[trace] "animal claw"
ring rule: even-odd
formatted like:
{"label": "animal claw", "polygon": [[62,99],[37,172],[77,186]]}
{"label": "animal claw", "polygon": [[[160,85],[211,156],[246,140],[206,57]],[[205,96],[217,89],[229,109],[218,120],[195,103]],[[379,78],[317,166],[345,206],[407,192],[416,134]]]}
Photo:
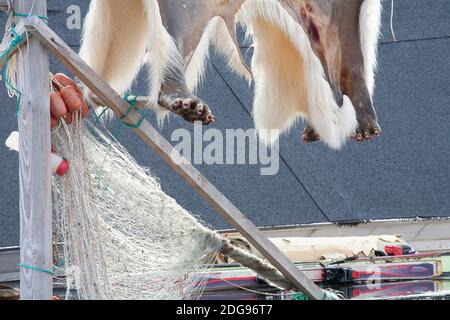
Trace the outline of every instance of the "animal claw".
{"label": "animal claw", "polygon": [[377,128],[373,129],[373,131],[374,135],[379,136],[381,135],[381,129]]}
{"label": "animal claw", "polygon": [[213,113],[210,113],[206,115],[205,120],[205,124],[210,124],[215,122],[215,117],[211,114]]}
{"label": "animal claw", "polygon": [[320,137],[313,128],[308,126],[308,127],[305,128],[302,138],[304,143],[307,144],[312,143],[318,141],[320,141]]}
{"label": "animal claw", "polygon": [[191,107],[191,100],[189,99],[187,99],[183,101],[182,109],[185,111],[188,111]]}
{"label": "animal claw", "polygon": [[176,99],[173,104],[172,110],[173,109],[174,111],[178,111],[181,107],[182,109],[182,105],[183,103],[181,99]]}
{"label": "animal claw", "polygon": [[204,112],[204,108],[203,104],[200,103],[197,107],[197,113],[200,117]]}

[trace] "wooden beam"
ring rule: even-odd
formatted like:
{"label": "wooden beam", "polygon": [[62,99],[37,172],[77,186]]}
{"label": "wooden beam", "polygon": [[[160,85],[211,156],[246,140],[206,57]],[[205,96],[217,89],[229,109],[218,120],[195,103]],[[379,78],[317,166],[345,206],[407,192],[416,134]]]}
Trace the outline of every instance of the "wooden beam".
{"label": "wooden beam", "polygon": [[[23,51],[24,55],[16,55],[17,63],[17,87],[22,93],[18,122],[20,137],[19,170],[20,204],[20,228],[21,264],[20,275],[21,299],[51,300],[53,290],[53,276],[37,269],[51,270],[53,265],[52,250],[52,221],[50,156],[51,148],[50,125],[49,88],[49,60],[47,50],[39,41],[31,40],[27,47],[27,52]],[[46,0],[15,0],[14,5],[15,12],[37,15],[47,15],[47,9]]]}
{"label": "wooden beam", "polygon": [[[10,47],[13,41],[15,41],[16,34],[25,35],[26,29],[23,20],[18,23],[14,29],[15,33],[11,32],[7,34],[3,38],[0,43],[0,70],[3,70],[4,65],[6,62],[6,60],[18,52],[19,48],[26,42],[26,37],[23,37],[23,39],[13,47],[11,49]],[[8,58],[6,55],[8,52]]]}
{"label": "wooden beam", "polygon": [[[137,109],[143,110],[147,108],[148,108],[149,104],[150,98],[146,96],[130,96],[127,98],[132,99],[136,99],[136,101],[134,107]],[[93,95],[91,98],[91,102],[95,104],[96,106],[101,107],[106,107],[107,105],[106,103],[97,96]],[[85,86],[81,85],[82,89]],[[126,97],[122,97],[123,100]],[[1,60],[0,62],[0,67],[1,65]],[[1,50],[0,48],[0,52],[1,54]]]}
{"label": "wooden beam", "polygon": [[[324,299],[324,292],[303,274],[277,247],[261,234],[255,225],[248,219],[192,165],[187,163],[181,164],[173,159],[175,151],[171,144],[148,122],[144,121],[139,128],[133,129],[136,134],[149,146],[200,195],[228,222],[233,226],[275,267],[292,283],[294,287],[308,296],[312,299]],[[125,116],[130,105],[94,72],[68,45],[46,25],[36,18],[29,18],[27,23],[31,33],[36,37],[72,72],[120,117]],[[136,112],[131,112],[124,120],[132,124],[140,121],[141,115]]]}

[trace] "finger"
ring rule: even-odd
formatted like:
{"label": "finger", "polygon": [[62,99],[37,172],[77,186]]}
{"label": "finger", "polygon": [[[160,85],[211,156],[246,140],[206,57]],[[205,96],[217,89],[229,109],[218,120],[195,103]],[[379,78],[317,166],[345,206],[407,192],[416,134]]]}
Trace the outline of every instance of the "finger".
{"label": "finger", "polygon": [[75,83],[76,82],[65,75],[61,73],[57,73],[59,74],[54,75],[54,80],[53,82],[57,84],[57,89],[59,86],[59,90],[58,91],[62,90],[63,88],[69,86],[74,88],[78,94],[83,95],[79,86]]}
{"label": "finger", "polygon": [[59,121],[58,119],[52,116],[51,117],[51,129],[54,129],[58,127]]}
{"label": "finger", "polygon": [[64,101],[59,93],[55,92],[50,94],[50,109],[52,117],[57,118],[55,119],[63,118],[67,116],[67,108]]}
{"label": "finger", "polygon": [[82,111],[83,107],[83,104],[85,104],[84,100],[82,98],[76,91],[72,86],[67,86],[62,89],[61,88],[60,94],[67,108],[67,111],[70,113]]}

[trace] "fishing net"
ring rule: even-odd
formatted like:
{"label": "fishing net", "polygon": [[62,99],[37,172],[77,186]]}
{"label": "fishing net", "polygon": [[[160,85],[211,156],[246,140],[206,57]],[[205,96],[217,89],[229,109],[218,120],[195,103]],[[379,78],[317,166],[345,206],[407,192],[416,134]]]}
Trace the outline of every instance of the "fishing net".
{"label": "fishing net", "polygon": [[153,177],[148,169],[142,168],[106,130],[84,127],[79,119],[70,126],[63,124],[53,137],[53,144],[58,154],[70,160],[71,168],[65,177],[55,178],[53,182],[54,197],[55,229],[63,247],[63,255],[68,293],[66,298],[89,299],[196,299],[201,291],[197,284],[202,282],[200,278],[206,266],[212,264],[223,245],[222,239],[208,229],[174,200],[163,192],[157,179]]}
{"label": "fishing net", "polygon": [[230,242],[206,227],[201,221],[181,207],[175,200],[163,192],[158,181],[148,169],[141,167],[107,129],[94,126],[74,115],[74,123],[69,126],[62,122],[60,128],[54,132],[52,142],[56,152],[70,161],[71,168],[65,176],[53,178],[53,191],[55,240],[62,245],[62,250],[55,250],[55,266],[64,265],[62,274],[66,280],[66,299],[195,299],[200,296],[209,276],[209,270],[220,253],[253,270],[270,284],[285,290],[293,289],[291,283],[273,266],[248,252],[233,246]]}

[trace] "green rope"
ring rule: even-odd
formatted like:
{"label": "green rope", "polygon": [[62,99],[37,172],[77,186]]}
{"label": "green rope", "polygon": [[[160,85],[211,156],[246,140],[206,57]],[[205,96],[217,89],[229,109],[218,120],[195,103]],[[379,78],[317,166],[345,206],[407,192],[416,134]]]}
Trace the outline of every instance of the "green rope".
{"label": "green rope", "polygon": [[46,269],[29,265],[23,264],[18,264],[17,267],[27,269],[43,273],[49,274],[53,276],[55,275],[55,271],[60,268],[65,264],[65,262],[62,258],[58,264],[53,266],[51,270]]}
{"label": "green rope", "polygon": [[3,78],[7,87],[17,96],[16,111],[16,116],[18,116],[22,97],[22,94],[18,88],[17,88],[13,85],[8,77],[8,66],[10,57],[10,53],[13,48],[17,46],[22,42],[23,38],[23,36],[16,33],[15,29],[11,29],[11,33],[14,35],[14,39],[12,40],[10,45],[8,48],[4,53],[0,55],[0,59],[1,59],[6,56],[5,61],[5,65],[3,71]]}
{"label": "green rope", "polygon": [[23,264],[18,264],[17,266],[21,268],[27,269],[35,271],[49,274],[53,276],[54,274],[54,270],[50,270],[42,268],[32,266]]}
{"label": "green rope", "polygon": [[310,299],[304,294],[300,292],[292,292],[291,295],[291,300],[296,301],[309,301]]}
{"label": "green rope", "polygon": [[[293,292],[290,296],[292,301],[310,301],[310,298],[304,294],[302,293],[297,292]],[[329,293],[324,292],[324,296],[323,296],[322,300],[336,300],[328,294]]]}
{"label": "green rope", "polygon": [[130,99],[131,96],[127,94],[124,96],[124,100],[130,105],[127,111],[126,112],[120,119],[121,120],[118,125],[116,129],[113,134],[113,137],[116,141],[120,133],[120,132],[124,124],[129,125],[123,121],[135,108],[137,100],[137,96],[134,96],[134,97]]}
{"label": "green rope", "polygon": [[101,119],[109,109],[109,107],[105,107],[101,113],[97,116],[93,125],[93,126],[95,129],[98,125]]}
{"label": "green rope", "polygon": [[[126,95],[123,99],[131,105],[125,114],[125,115],[121,117],[121,120],[123,120],[133,111],[135,111],[139,113],[139,111],[136,107],[137,100],[138,96],[134,96]],[[135,124],[131,124],[121,121],[127,126],[136,129],[140,127],[145,120],[148,115],[149,109],[145,109],[142,113],[141,115],[141,119]]]}
{"label": "green rope", "polygon": [[[18,116],[21,102],[22,98],[22,94],[20,90],[13,85],[8,77],[8,67],[10,59],[10,54],[11,50],[20,44],[24,39],[23,35],[19,35],[15,30],[15,24],[12,24],[11,32],[14,37],[10,44],[10,45],[6,51],[0,55],[0,59],[2,59],[6,56],[5,60],[5,64],[3,69],[2,76],[8,89],[14,93],[17,97],[17,101],[15,109],[16,116]],[[13,13],[12,16],[23,17],[32,17],[33,15],[26,14],[20,13]],[[38,15],[34,16],[44,20],[48,20],[48,16],[41,16]]]}
{"label": "green rope", "polygon": [[[116,140],[119,135],[123,125],[125,125],[131,128],[135,129],[139,128],[146,119],[149,113],[149,109],[145,109],[144,111],[140,112],[141,111],[135,107],[137,102],[138,96],[126,95],[124,96],[124,100],[129,104],[129,107],[125,113],[120,119],[121,120],[117,126],[113,134],[113,138]],[[141,114],[141,119],[134,124],[131,124],[123,121],[128,117],[132,111],[135,111]],[[94,123],[93,128],[97,127],[101,119],[109,108],[105,108],[96,118]]]}
{"label": "green rope", "polygon": [[30,14],[16,13],[14,11],[13,16],[20,17],[26,17],[24,18],[31,17],[36,17],[42,20],[47,20],[49,19],[48,16],[32,15]]}
{"label": "green rope", "polygon": [[[148,109],[144,110],[141,114],[141,119],[135,124],[130,124],[124,121],[123,120],[129,116],[132,111],[140,112],[138,111],[140,110],[136,108],[136,104],[137,102],[138,96],[124,95],[124,99],[130,106],[125,113],[120,119],[122,123],[129,127],[134,128],[139,128],[145,120],[148,115],[149,110]],[[105,114],[109,107],[106,107],[96,118],[94,124],[94,129],[98,125],[101,119]]]}
{"label": "green rope", "polygon": [[123,121],[120,121],[117,126],[113,133],[112,132],[112,136],[113,140],[110,142],[114,142],[117,141],[124,123]]}

